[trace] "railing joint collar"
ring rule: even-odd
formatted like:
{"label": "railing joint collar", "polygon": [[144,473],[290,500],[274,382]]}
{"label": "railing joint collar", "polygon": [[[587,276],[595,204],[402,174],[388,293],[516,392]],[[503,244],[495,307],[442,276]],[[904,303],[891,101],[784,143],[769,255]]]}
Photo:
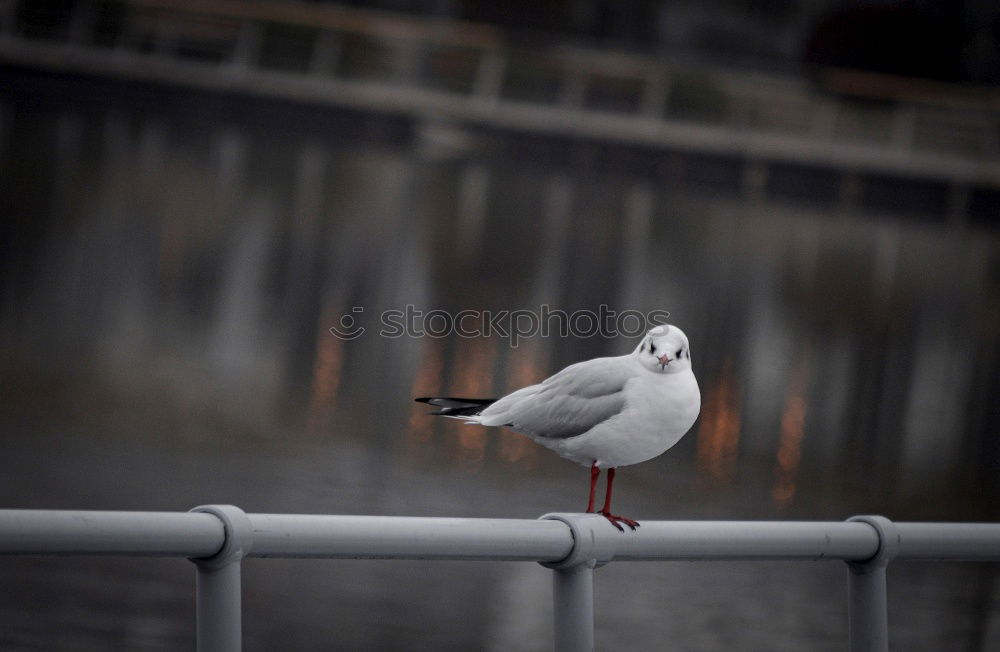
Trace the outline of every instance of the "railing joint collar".
{"label": "railing joint collar", "polygon": [[876,569],[885,568],[898,554],[900,543],[900,535],[894,523],[889,519],[880,515],[858,515],[848,518],[847,522],[859,522],[867,524],[873,528],[878,539],[878,546],[874,555],[870,559],[846,562],[855,573],[866,573]]}
{"label": "railing joint collar", "polygon": [[573,538],[573,546],[568,555],[560,560],[552,562],[540,562],[543,566],[555,570],[569,570],[580,567],[587,568],[594,568],[605,565],[614,558],[616,550],[615,535],[620,535],[604,516],[591,513],[550,513],[540,516],[540,520],[555,520],[565,523],[569,528]]}
{"label": "railing joint collar", "polygon": [[222,568],[232,563],[238,563],[249,554],[253,541],[253,526],[247,514],[241,508],[231,505],[202,505],[189,510],[193,512],[207,513],[216,517],[222,522],[224,529],[224,543],[220,550],[212,556],[189,559],[203,568],[210,569],[217,569]]}

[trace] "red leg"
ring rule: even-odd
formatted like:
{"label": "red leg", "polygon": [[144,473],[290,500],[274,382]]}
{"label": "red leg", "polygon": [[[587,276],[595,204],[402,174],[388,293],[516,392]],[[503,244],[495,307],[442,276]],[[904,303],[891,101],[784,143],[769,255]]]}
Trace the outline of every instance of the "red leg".
{"label": "red leg", "polygon": [[588,513],[593,513],[594,511],[595,494],[597,482],[599,477],[600,472],[595,460],[590,468],[591,475],[589,497],[588,505],[586,511]]}
{"label": "red leg", "polygon": [[612,514],[611,511],[611,502],[612,498],[613,484],[616,472],[616,468],[609,468],[607,476],[607,482],[605,500],[604,505],[599,513],[603,515],[617,528],[621,531],[625,531],[621,524],[622,523],[627,525],[633,530],[639,527],[639,523],[632,519]]}
{"label": "red leg", "polygon": [[616,474],[616,469],[611,467],[608,471],[606,488],[605,501],[601,511],[603,513],[608,513],[610,512],[614,479]]}

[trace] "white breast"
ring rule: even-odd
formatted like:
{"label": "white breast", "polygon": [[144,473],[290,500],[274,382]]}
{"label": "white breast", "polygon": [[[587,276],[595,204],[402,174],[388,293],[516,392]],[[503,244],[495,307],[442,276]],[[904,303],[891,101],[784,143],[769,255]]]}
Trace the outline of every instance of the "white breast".
{"label": "white breast", "polygon": [[563,457],[589,467],[595,460],[601,469],[635,464],[657,457],[678,442],[694,423],[700,411],[700,392],[692,371],[688,370],[682,373],[646,376],[630,380],[625,388],[626,398],[625,410],[580,436],[558,440],[533,437],[536,442],[552,449]]}

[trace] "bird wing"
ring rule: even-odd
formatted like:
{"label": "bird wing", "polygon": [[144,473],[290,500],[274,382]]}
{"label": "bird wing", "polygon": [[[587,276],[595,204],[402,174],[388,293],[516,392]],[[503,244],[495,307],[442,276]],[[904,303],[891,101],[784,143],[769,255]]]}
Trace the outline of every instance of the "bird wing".
{"label": "bird wing", "polygon": [[481,422],[485,425],[506,425],[519,432],[546,438],[566,438],[580,435],[620,413],[625,407],[625,384],[635,376],[637,369],[627,363],[627,356],[616,358],[601,358],[571,365],[539,384],[524,388],[499,400],[481,413]]}

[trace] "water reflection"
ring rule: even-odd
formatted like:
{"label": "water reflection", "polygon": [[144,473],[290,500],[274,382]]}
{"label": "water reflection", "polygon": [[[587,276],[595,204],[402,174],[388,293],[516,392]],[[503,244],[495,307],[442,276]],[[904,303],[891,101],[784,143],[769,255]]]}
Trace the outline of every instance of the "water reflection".
{"label": "water reflection", "polygon": [[[494,396],[493,381],[498,341],[484,338],[459,339],[453,359],[452,381],[446,395],[478,397]],[[479,471],[484,461],[488,440],[479,429],[458,420],[450,419],[445,421],[446,435],[457,440],[456,453],[457,462],[461,468],[471,471]]]}
{"label": "water reflection", "polygon": [[311,393],[308,408],[308,427],[313,430],[328,428],[331,424],[338,391],[340,386],[343,361],[344,339],[332,337],[324,325],[337,323],[333,320],[341,318],[342,310],[324,310],[317,326],[316,351],[313,372]]}
{"label": "water reflection", "polygon": [[[421,362],[409,395],[415,398],[435,392],[437,388],[443,387],[442,373],[443,369],[443,341],[436,338],[425,338],[422,343],[423,354]],[[412,406],[407,433],[407,441],[406,458],[427,458],[431,455],[432,437],[436,421],[427,417],[427,410],[417,406]]]}
{"label": "water reflection", "polygon": [[[4,354],[12,364],[109,365],[134,378],[180,364],[234,395],[249,388],[280,402],[301,400],[310,431],[329,427],[345,404],[367,405],[377,396],[422,393],[495,394],[528,384],[579,358],[628,351],[631,343],[597,338],[531,338],[512,350],[508,338],[385,339],[377,336],[380,312],[405,306],[448,310],[579,309],[604,303],[619,310],[667,309],[692,335],[706,400],[692,455],[709,482],[728,483],[742,459],[776,459],[776,502],[794,500],[791,480],[801,467],[846,466],[854,479],[877,467],[900,499],[920,489],[908,479],[928,472],[947,484],[964,475],[957,469],[986,463],[962,444],[963,432],[988,432],[988,400],[975,383],[995,369],[996,236],[949,227],[806,215],[660,189],[601,168],[592,150],[582,149],[561,162],[475,157],[423,145],[415,151],[376,140],[361,148],[355,136],[308,137],[272,134],[235,121],[217,129],[164,112],[49,107],[40,112],[14,103],[3,107],[9,128],[4,169],[23,182],[7,187],[20,217],[10,221],[5,279]],[[442,427],[458,458],[480,465],[526,459],[519,440],[501,434],[497,447],[451,423]],[[388,440],[401,430],[422,441],[432,431],[403,407],[381,412],[375,430]],[[368,334],[355,340],[338,339],[328,330],[361,306]],[[815,342],[810,383],[803,378],[807,342]],[[52,134],[35,143],[21,135]]]}
{"label": "water reflection", "polygon": [[772,492],[773,501],[780,510],[786,507],[794,500],[796,492],[796,481],[802,459],[803,440],[805,436],[805,425],[807,409],[806,398],[808,387],[808,358],[801,353],[793,368],[789,381],[789,387],[784,409],[781,418],[779,443],[776,456],[775,483]]}
{"label": "water reflection", "polygon": [[[546,351],[535,342],[529,342],[509,352],[508,372],[503,393],[507,393],[543,381],[549,374]],[[526,438],[502,429],[500,436],[499,449],[499,458],[525,470],[533,468],[536,457],[539,453],[539,448]]]}
{"label": "water reflection", "polygon": [[[0,495],[7,506],[177,508],[222,499],[253,509],[530,517],[550,510],[577,509],[586,474],[520,437],[427,417],[411,397],[430,394],[493,396],[536,382],[578,359],[631,351],[634,340],[527,337],[514,349],[505,337],[379,337],[379,314],[411,304],[423,310],[597,309],[668,310],[690,336],[705,405],[695,431],[666,456],[622,474],[622,508],[661,518],[839,518],[862,511],[883,511],[902,519],[998,519],[996,387],[1000,322],[997,234],[947,225],[825,214],[794,205],[772,205],[680,183],[708,164],[673,155],[652,174],[607,163],[601,149],[566,142],[545,147],[496,134],[467,134],[462,148],[431,143],[390,121],[352,117],[241,117],[211,102],[150,107],[137,99],[96,106],[43,96],[0,101],[0,192],[13,209],[4,223],[0,322],[5,446]],[[317,595],[355,605],[356,623],[339,622],[350,642],[363,647],[375,627],[369,616],[389,604],[401,629],[382,641],[400,648],[431,618],[446,645],[481,648],[482,622],[455,626],[453,608],[498,584],[499,570],[406,570],[339,570],[364,585],[367,572],[380,580],[354,601],[331,580],[310,585]],[[937,622],[907,617],[912,641],[968,610],[968,599],[956,596]],[[534,611],[549,602],[520,574],[497,594],[523,595]],[[330,330],[358,306],[365,335],[339,339]],[[804,640],[839,641],[839,631],[801,624]],[[761,570],[733,570],[749,586],[769,582]],[[995,597],[984,588],[975,613],[996,614]],[[938,583],[958,591],[967,576],[949,570]],[[283,641],[262,622],[250,641]],[[619,597],[635,589],[608,576],[608,591]],[[611,605],[609,623],[637,618]],[[172,607],[174,624],[187,619],[184,604]],[[261,579],[260,596],[282,590]],[[664,598],[660,588],[649,588],[651,605]],[[274,618],[296,619],[296,604]],[[904,615],[924,607],[903,600]]]}
{"label": "water reflection", "polygon": [[739,448],[739,441],[741,429],[741,411],[739,387],[734,375],[732,359],[728,359],[723,362],[722,370],[716,379],[703,388],[703,402],[697,430],[697,460],[699,470],[710,477],[713,482],[726,483],[732,479],[736,470]]}

